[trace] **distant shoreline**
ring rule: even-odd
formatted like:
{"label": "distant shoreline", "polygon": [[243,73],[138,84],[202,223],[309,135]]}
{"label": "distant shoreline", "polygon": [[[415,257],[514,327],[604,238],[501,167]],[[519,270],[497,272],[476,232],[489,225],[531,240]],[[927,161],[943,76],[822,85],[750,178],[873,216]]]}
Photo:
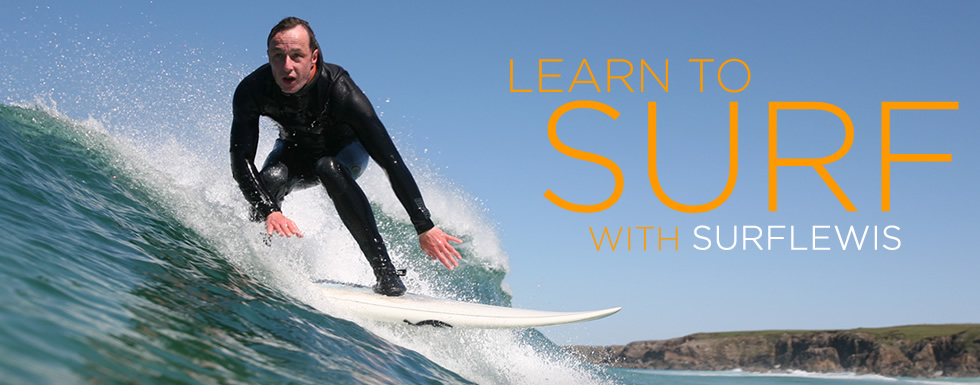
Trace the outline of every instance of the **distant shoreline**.
{"label": "distant shoreline", "polygon": [[713,333],[700,333],[668,340],[632,342],[626,345],[600,346],[572,346],[566,347],[587,361],[599,365],[623,368],[674,370],[706,370],[710,371],[737,370],[761,372],[799,370],[820,373],[849,372],[860,374],[876,374],[893,377],[980,377],[980,324],[947,324],[943,325],[914,325],[880,328],[864,328],[845,330],[781,330]]}

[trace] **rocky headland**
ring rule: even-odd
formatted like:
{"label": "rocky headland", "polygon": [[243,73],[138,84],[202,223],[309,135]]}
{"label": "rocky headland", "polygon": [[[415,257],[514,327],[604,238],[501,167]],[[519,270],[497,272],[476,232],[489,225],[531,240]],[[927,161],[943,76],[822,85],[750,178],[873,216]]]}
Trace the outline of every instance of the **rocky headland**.
{"label": "rocky headland", "polygon": [[701,333],[663,341],[636,341],[623,346],[574,346],[568,347],[589,362],[612,367],[673,370],[715,370],[778,371],[801,370],[812,372],[851,372],[861,374],[877,374],[895,377],[980,377],[980,324],[957,324],[953,325],[916,325],[885,328],[817,331],[777,331]]}

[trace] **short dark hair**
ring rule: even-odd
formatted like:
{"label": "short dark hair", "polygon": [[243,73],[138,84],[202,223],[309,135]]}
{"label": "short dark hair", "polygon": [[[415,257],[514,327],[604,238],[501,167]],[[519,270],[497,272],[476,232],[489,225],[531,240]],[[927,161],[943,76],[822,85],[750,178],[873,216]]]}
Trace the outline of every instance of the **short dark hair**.
{"label": "short dark hair", "polygon": [[[308,33],[310,42],[309,41],[311,53],[320,49],[314,33],[308,22],[296,17],[286,17],[273,27],[270,32],[267,39],[267,49],[272,39],[277,34],[281,32],[295,28],[297,26],[303,26]],[[322,49],[318,53],[318,62],[322,62]]]}

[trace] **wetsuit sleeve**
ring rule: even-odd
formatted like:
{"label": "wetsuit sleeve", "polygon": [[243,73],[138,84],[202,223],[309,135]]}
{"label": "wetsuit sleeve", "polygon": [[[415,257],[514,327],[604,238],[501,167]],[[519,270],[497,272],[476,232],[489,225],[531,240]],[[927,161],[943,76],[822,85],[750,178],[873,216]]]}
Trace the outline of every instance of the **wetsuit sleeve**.
{"label": "wetsuit sleeve", "polygon": [[418,186],[397,150],[389,135],[374,110],[369,100],[345,72],[337,81],[333,89],[334,93],[331,98],[335,103],[338,118],[352,127],[358,139],[375,162],[384,169],[397,197],[409,215],[418,235],[434,227],[429,212],[424,203]]}
{"label": "wetsuit sleeve", "polygon": [[244,80],[236,90],[233,101],[233,119],[231,131],[230,151],[232,174],[242,192],[256,214],[262,215],[257,220],[265,219],[271,212],[282,211],[277,203],[273,201],[261,182],[254,161],[257,149],[259,137],[259,114],[254,98]]}

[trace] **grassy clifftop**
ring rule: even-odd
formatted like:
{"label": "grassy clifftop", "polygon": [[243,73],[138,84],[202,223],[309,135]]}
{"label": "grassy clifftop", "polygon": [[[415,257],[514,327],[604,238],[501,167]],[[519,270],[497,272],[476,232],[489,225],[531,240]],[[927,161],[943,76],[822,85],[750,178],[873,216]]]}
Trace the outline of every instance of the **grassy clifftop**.
{"label": "grassy clifftop", "polygon": [[690,335],[690,337],[708,339],[714,338],[759,336],[764,337],[779,337],[785,334],[794,334],[840,332],[849,332],[866,333],[880,340],[907,340],[911,342],[917,342],[923,339],[965,333],[975,339],[980,336],[980,324],[940,324],[938,325],[911,325],[877,328],[861,328],[842,330],[826,330],[822,331],[804,330],[779,330],[723,332],[717,333],[699,333]]}
{"label": "grassy clifftop", "polygon": [[936,377],[980,377],[980,324],[947,324],[943,325],[914,325],[879,328],[864,328],[845,330],[783,330],[701,333],[664,341],[640,341],[621,346],[591,347],[572,347],[588,361],[609,366],[656,369],[703,370],[724,370],[737,369],[760,371],[785,370],[803,370],[817,372],[839,372],[874,373],[891,376]]}

